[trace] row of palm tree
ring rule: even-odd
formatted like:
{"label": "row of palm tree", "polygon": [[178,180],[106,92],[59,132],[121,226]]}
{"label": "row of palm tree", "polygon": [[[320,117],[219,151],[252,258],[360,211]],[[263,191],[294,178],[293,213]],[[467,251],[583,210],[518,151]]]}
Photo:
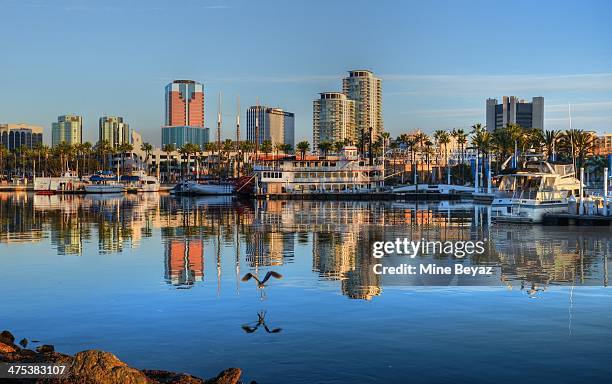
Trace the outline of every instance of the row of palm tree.
{"label": "row of palm tree", "polygon": [[[358,142],[362,157],[370,154],[377,156],[390,154],[395,168],[399,160],[410,163],[417,180],[419,165],[426,168],[426,175],[442,179],[443,166],[450,173],[449,146],[454,143],[453,147],[460,153],[455,153],[453,170],[459,180],[465,181],[468,170],[466,165],[467,149],[475,151],[476,155],[492,161],[499,172],[503,163],[513,155],[532,149],[545,154],[552,159],[571,161],[578,168],[585,165],[587,159],[593,151],[595,144],[593,135],[583,130],[574,129],[565,131],[526,129],[514,124],[488,131],[481,123],[472,125],[470,133],[463,129],[436,130],[431,137],[419,130],[411,134],[403,133],[392,139],[388,132],[383,132],[371,143]],[[121,170],[125,172],[125,159],[132,155],[133,145],[127,142],[113,147],[108,141],[102,141],[94,145],[88,142],[77,144],[60,143],[53,148],[40,144],[32,148],[21,147],[11,152],[0,144],[0,173],[25,174],[59,174],[69,169],[76,170],[82,174],[109,168],[109,159],[120,157]],[[205,161],[210,172],[228,175],[232,166],[240,173],[249,171],[255,150],[267,156],[272,153],[289,153],[294,149],[288,144],[273,145],[271,141],[263,141],[257,150],[253,142],[247,140],[238,142],[228,139],[218,144],[214,142],[205,144],[203,148],[196,144],[188,143],[178,148],[172,144],[163,146],[162,151],[166,153],[165,167],[160,168],[167,175],[171,173],[171,155],[177,151],[190,165],[193,158],[198,166]],[[324,156],[332,152],[339,153],[344,146],[353,144],[350,140],[319,143],[318,149]],[[311,147],[309,141],[300,141],[295,149],[303,159]],[[147,165],[153,148],[150,143],[143,143],[140,148],[146,155],[144,161]],[[181,159],[180,173],[187,171]],[[430,173],[432,166],[438,173]]]}

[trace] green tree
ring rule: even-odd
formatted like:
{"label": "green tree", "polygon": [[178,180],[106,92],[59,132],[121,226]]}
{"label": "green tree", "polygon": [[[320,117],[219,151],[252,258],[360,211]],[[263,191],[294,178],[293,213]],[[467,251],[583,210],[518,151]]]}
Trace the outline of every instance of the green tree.
{"label": "green tree", "polygon": [[320,151],[321,151],[323,156],[327,156],[328,151],[332,148],[333,144],[332,143],[327,141],[322,141],[324,142],[320,142],[318,147]]}
{"label": "green tree", "polygon": [[261,145],[261,147],[260,149],[264,154],[267,157],[269,153],[271,153],[273,149],[272,144],[273,143],[269,140],[265,140]]}
{"label": "green tree", "polygon": [[299,152],[300,152],[302,160],[304,160],[306,152],[310,150],[310,143],[307,141],[302,141],[298,143],[296,147]]}
{"label": "green tree", "polygon": [[145,161],[147,171],[147,175],[149,172],[149,162],[150,155],[153,149],[153,147],[150,143],[146,142],[143,142],[140,149],[145,152],[146,156],[144,161]]}

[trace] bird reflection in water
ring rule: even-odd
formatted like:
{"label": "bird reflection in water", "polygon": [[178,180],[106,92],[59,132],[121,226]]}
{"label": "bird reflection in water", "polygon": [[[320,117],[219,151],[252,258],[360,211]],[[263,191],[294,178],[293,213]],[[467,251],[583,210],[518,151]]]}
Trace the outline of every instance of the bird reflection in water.
{"label": "bird reflection in water", "polygon": [[267,333],[278,333],[282,331],[282,328],[276,328],[270,329],[267,325],[265,319],[266,313],[265,309],[257,313],[258,319],[257,321],[251,323],[245,324],[241,326],[243,330],[247,333],[252,333],[256,332],[262,325]]}
{"label": "bird reflection in water", "polygon": [[265,296],[265,291],[266,283],[273,277],[280,280],[283,276],[279,273],[274,271],[268,271],[262,281],[256,274],[248,273],[242,278],[242,282],[246,282],[254,278],[256,285],[257,289],[261,289],[261,298],[263,299]]}
{"label": "bird reflection in water", "polygon": [[521,291],[525,291],[530,298],[535,298],[539,297],[538,293],[546,291],[547,285],[544,285],[540,287],[538,287],[536,283],[532,282],[530,289],[526,289],[525,283],[523,280],[521,283]]}

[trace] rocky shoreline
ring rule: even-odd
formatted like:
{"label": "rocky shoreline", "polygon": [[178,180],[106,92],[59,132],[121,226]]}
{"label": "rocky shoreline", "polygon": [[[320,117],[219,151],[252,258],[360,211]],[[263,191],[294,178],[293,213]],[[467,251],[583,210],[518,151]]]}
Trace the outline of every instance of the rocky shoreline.
{"label": "rocky shoreline", "polygon": [[27,348],[28,340],[24,338],[19,343],[15,345],[15,337],[7,330],[0,333],[0,363],[42,363],[65,364],[69,370],[69,374],[59,378],[35,378],[1,379],[2,382],[19,383],[54,384],[241,384],[240,378],[243,372],[238,368],[229,368],[221,372],[216,378],[204,379],[186,374],[159,370],[140,370],[129,366],[120,360],[112,353],[98,350],[88,350],[77,353],[73,356],[57,352],[52,345],[41,345],[34,350]]}

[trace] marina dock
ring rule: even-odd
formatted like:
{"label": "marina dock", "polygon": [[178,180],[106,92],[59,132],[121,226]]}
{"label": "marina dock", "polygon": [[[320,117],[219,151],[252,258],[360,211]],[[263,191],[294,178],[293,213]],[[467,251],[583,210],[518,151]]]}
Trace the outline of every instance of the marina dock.
{"label": "marina dock", "polygon": [[458,194],[419,193],[404,193],[382,192],[358,193],[338,193],[329,192],[325,193],[289,193],[259,194],[252,195],[257,199],[274,200],[362,200],[388,200],[411,201],[446,201],[451,200],[455,201],[460,200],[465,196]]}
{"label": "marina dock", "polygon": [[594,215],[580,215],[574,214],[560,213],[558,214],[548,214],[544,216],[544,225],[573,226],[608,226],[612,225],[612,216]]}

